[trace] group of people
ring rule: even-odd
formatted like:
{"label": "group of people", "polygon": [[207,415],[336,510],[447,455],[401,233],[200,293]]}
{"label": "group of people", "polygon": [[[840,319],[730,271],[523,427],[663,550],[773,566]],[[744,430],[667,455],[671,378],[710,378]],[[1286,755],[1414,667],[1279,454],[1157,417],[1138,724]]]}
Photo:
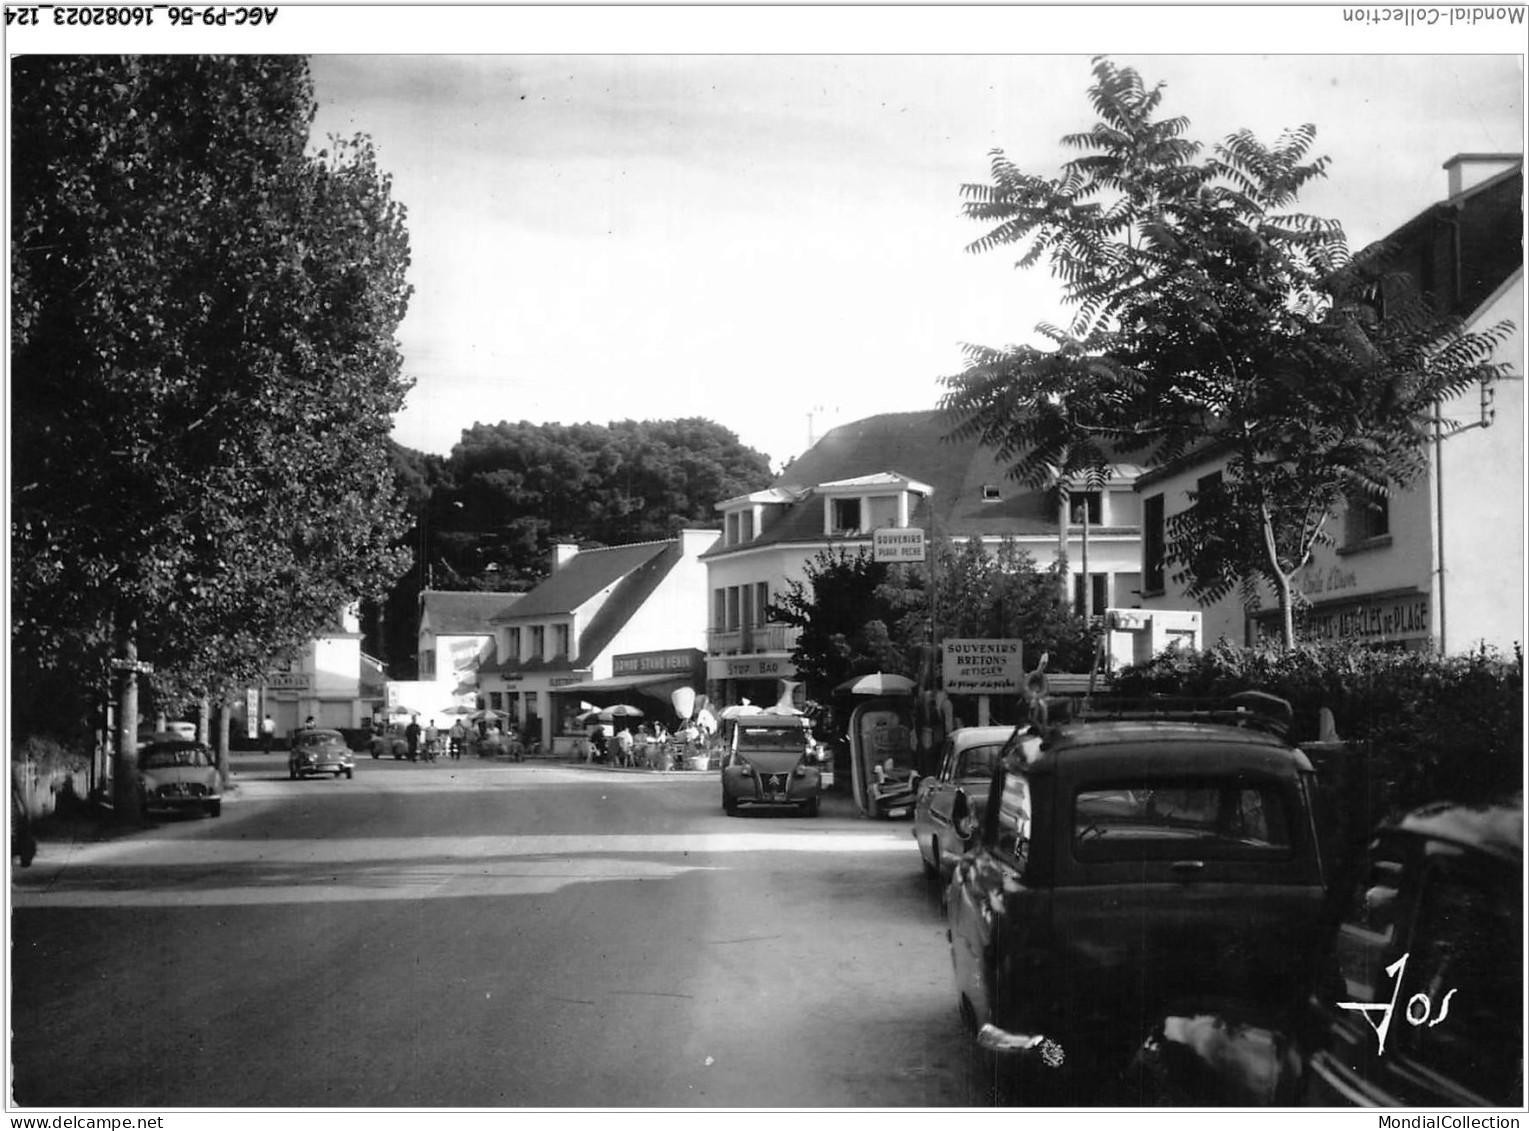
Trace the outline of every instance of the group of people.
{"label": "group of people", "polygon": [[666,752],[671,758],[682,753],[692,753],[705,744],[706,734],[691,721],[672,733],[660,722],[650,724],[645,722],[634,727],[616,727],[608,723],[592,722],[586,733],[586,760],[593,763],[627,767],[659,767]]}
{"label": "group of people", "polygon": [[417,713],[401,730],[395,725],[374,725],[373,744],[401,741],[405,747],[407,760],[433,762],[444,756],[457,761],[471,748],[475,748],[479,757],[491,757],[499,753],[509,754],[519,761],[524,755],[524,747],[513,725],[504,730],[496,723],[483,722],[474,727],[461,718],[456,719],[449,728],[440,728],[432,717],[422,726]]}

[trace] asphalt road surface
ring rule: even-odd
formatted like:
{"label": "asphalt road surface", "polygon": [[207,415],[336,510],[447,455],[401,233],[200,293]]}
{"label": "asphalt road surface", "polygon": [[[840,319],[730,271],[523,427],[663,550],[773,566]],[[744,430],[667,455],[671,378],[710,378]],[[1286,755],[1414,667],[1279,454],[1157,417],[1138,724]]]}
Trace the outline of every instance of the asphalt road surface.
{"label": "asphalt road surface", "polygon": [[828,794],[821,817],[722,814],[715,773],[659,775],[537,763],[358,761],[354,779],[287,780],[280,755],[235,760],[239,788],[218,819],[172,817],[110,842],[46,843],[31,869],[12,869],[12,1101],[20,1107],[243,1108],[921,1107],[985,1105],[980,1076],[957,1018],[943,919],[923,880],[908,824],[860,820],[843,796]]}

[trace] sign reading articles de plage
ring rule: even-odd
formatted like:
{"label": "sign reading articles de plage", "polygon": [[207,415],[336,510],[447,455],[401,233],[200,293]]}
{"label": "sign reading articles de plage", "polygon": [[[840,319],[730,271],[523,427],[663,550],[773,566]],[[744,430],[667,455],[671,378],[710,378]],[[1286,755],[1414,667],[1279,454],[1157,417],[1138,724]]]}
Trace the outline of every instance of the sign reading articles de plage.
{"label": "sign reading articles de plage", "polygon": [[955,694],[1019,694],[1024,686],[1023,643],[1016,639],[949,639],[944,642],[942,670],[944,691]]}
{"label": "sign reading articles de plage", "polygon": [[925,560],[925,531],[921,528],[878,528],[873,531],[873,561],[878,562],[921,562]]}

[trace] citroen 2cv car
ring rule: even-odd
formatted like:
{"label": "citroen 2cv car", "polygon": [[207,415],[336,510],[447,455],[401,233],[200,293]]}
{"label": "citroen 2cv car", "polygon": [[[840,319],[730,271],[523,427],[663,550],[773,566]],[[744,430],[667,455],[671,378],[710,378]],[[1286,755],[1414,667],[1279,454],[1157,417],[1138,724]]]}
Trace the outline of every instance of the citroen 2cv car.
{"label": "citroen 2cv car", "polygon": [[1250,1001],[1281,1000],[1309,984],[1323,910],[1324,876],[1313,806],[1315,779],[1308,759],[1250,712],[1198,712],[1184,717],[1068,723],[1036,736],[1016,733],[993,772],[980,827],[972,821],[970,798],[957,792],[952,825],[968,834],[945,898],[959,1010],[1001,1072],[1012,1074],[1021,1091],[1039,1085],[1051,1103],[1099,1103],[1098,1082],[1123,1069],[1140,1040],[1142,1019],[1158,1016],[1175,1000],[1197,994],[1231,993]]}
{"label": "citroen 2cv car", "polygon": [[721,768],[723,811],[732,817],[743,807],[794,808],[806,816],[818,816],[822,783],[822,748],[813,740],[810,719],[798,716],[763,713],[740,717],[736,722],[732,742]]}

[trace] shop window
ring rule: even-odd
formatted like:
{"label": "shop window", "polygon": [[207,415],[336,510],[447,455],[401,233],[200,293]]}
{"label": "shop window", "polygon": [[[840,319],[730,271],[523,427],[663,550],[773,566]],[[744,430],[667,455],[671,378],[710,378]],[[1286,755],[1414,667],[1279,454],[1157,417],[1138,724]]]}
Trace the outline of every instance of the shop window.
{"label": "shop window", "polygon": [[1161,593],[1165,587],[1165,534],[1164,495],[1158,494],[1144,498],[1142,505],[1142,547],[1143,555],[1142,588],[1145,593]]}

